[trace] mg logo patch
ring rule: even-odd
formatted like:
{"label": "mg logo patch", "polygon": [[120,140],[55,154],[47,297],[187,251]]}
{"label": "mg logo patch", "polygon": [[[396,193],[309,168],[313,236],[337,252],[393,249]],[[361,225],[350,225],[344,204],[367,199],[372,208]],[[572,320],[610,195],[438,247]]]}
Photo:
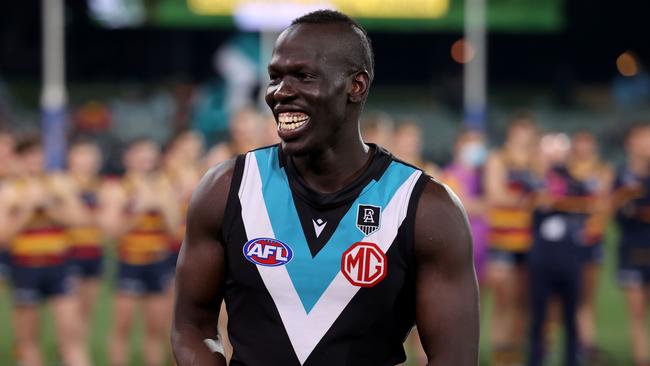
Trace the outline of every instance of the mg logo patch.
{"label": "mg logo patch", "polygon": [[373,233],[379,229],[380,225],[380,219],[381,207],[377,206],[367,205],[358,205],[357,222],[357,227],[367,236]]}
{"label": "mg logo patch", "polygon": [[345,251],[342,256],[341,271],[348,281],[353,285],[361,287],[373,287],[384,279],[387,274],[387,258],[384,252],[375,243],[361,242],[357,242]]}

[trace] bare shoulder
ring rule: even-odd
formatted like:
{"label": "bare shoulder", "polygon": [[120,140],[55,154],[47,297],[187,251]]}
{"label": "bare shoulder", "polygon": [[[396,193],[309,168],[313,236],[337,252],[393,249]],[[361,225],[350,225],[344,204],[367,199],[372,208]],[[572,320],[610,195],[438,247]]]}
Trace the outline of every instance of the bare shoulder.
{"label": "bare shoulder", "polygon": [[[439,229],[438,226],[446,226],[452,223],[456,225],[464,225],[466,221],[466,216],[465,211],[459,198],[447,185],[432,178],[427,181],[419,200],[418,205],[416,219],[416,227],[425,230],[428,228],[434,228]],[[423,225],[418,225],[419,220]],[[424,220],[431,220],[429,223]]]}
{"label": "bare shoulder", "polygon": [[205,199],[216,198],[228,194],[234,173],[235,168],[236,158],[232,158],[216,165],[208,170],[201,179],[193,195],[192,201],[196,204]]}
{"label": "bare shoulder", "polygon": [[235,169],[236,158],[232,158],[221,163],[209,169],[200,181],[191,198],[188,215],[188,225],[194,223],[220,227],[223,220],[226,205]]}
{"label": "bare shoulder", "polygon": [[424,260],[429,259],[436,259],[453,258],[471,256],[471,237],[465,211],[459,199],[448,186],[431,178],[425,186],[418,203],[415,224],[415,246],[416,256]]}

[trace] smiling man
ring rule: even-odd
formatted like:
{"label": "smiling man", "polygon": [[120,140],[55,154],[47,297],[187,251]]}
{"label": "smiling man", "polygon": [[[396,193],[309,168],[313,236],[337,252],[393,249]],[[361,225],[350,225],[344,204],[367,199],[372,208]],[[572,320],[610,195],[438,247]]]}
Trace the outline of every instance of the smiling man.
{"label": "smiling man", "polygon": [[394,366],[406,360],[402,342],[416,324],[430,365],[476,366],[478,357],[478,294],[472,259],[472,246],[465,213],[453,194],[419,169],[400,162],[381,147],[361,141],[358,121],[374,75],[373,53],[367,34],[357,23],[339,12],[322,10],[298,18],[278,37],[269,66],[270,83],[265,98],[275,117],[281,144],[243,154],[210,170],[203,179],[190,204],[186,237],[178,264],[174,326],[172,341],[178,365],[226,365],[218,340],[214,340],[221,300],[225,299],[229,320],[229,337],[234,349],[230,365],[317,365]]}

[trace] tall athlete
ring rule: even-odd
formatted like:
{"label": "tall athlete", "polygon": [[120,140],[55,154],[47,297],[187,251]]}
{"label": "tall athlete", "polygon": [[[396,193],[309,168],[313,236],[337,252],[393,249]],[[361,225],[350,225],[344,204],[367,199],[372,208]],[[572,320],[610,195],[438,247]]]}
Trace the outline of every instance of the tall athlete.
{"label": "tall athlete", "polygon": [[593,361],[599,357],[599,352],[596,346],[596,301],[599,273],[603,256],[603,236],[609,220],[609,197],[611,193],[613,178],[613,173],[611,167],[600,159],[598,152],[598,142],[593,134],[587,131],[576,132],[572,137],[571,152],[567,161],[567,172],[590,199],[589,215],[585,221],[580,243],[581,257],[583,262],[581,294],[577,313],[578,329],[581,348],[587,361]]}
{"label": "tall athlete", "polygon": [[615,181],[613,199],[616,212],[616,220],[620,229],[619,250],[619,265],[618,276],[619,284],[623,289],[628,308],[633,355],[636,366],[650,366],[650,350],[648,346],[650,339],[648,335],[647,322],[650,287],[650,124],[639,124],[630,129],[626,140],[627,162],[617,173]]}
{"label": "tall athlete", "polygon": [[39,306],[44,303],[50,306],[54,316],[60,354],[65,365],[89,365],[89,360],[85,348],[77,299],[74,295],[75,286],[68,262],[68,244],[66,228],[81,221],[81,212],[78,202],[60,175],[46,175],[43,170],[44,164],[43,152],[38,137],[22,139],[16,146],[17,169],[15,178],[0,188],[0,242],[8,243],[11,263],[11,275],[14,304],[15,337],[19,364],[38,366],[43,365],[38,338],[40,325],[39,316]]}
{"label": "tall athlete", "polygon": [[172,341],[178,365],[226,365],[216,336],[220,301],[225,298],[229,319],[228,329],[234,352],[230,365],[397,365],[405,360],[403,341],[413,326],[417,324],[430,365],[476,365],[478,357],[478,291],[472,263],[472,246],[466,217],[457,199],[444,187],[417,169],[394,159],[387,151],[361,140],[358,120],[374,74],[372,50],[367,34],[357,23],[341,13],[323,10],[298,18],[278,37],[269,66],[270,81],[265,98],[276,119],[281,144],[243,154],[214,168],[205,177],[191,200],[186,239],[178,262],[175,312]]}
{"label": "tall athlete", "polygon": [[526,256],[531,244],[531,234],[532,204],[536,181],[533,171],[533,162],[537,141],[536,128],[533,121],[527,116],[521,115],[512,119],[508,127],[506,140],[502,148],[490,154],[485,167],[485,197],[488,208],[489,242],[490,246],[487,271],[488,281],[493,292],[495,304],[491,321],[491,340],[493,352],[493,362],[495,366],[521,364],[523,357],[523,344],[527,305],[527,279]]}
{"label": "tall athlete", "polygon": [[67,161],[68,174],[67,181],[69,188],[78,198],[83,211],[83,221],[67,230],[71,248],[72,264],[76,275],[79,279],[80,310],[84,325],[88,328],[92,320],[92,313],[99,290],[103,266],[103,233],[99,225],[98,202],[98,197],[101,181],[99,174],[102,158],[101,152],[97,144],[89,140],[77,140],[70,143]]}
{"label": "tall athlete", "polygon": [[178,204],[169,180],[157,170],[160,153],[159,148],[152,140],[140,139],[131,143],[126,152],[124,162],[126,172],[122,182],[106,182],[100,193],[100,221],[107,232],[118,238],[118,254],[117,293],[115,297],[113,327],[110,343],[111,366],[126,366],[128,340],[134,320],[134,313],[138,304],[142,303],[144,310],[145,336],[143,343],[144,360],[147,365],[162,365],[165,358],[164,340],[168,333],[168,324],[164,323],[169,307],[165,295],[171,282],[171,275],[169,269],[169,240],[178,229]]}

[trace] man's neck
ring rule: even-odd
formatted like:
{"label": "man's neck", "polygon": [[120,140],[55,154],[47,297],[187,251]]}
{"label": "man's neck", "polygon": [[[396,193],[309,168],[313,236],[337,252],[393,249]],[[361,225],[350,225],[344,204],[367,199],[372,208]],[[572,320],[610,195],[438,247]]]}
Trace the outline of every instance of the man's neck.
{"label": "man's neck", "polygon": [[362,174],[371,156],[370,149],[360,138],[351,143],[345,144],[339,144],[314,153],[300,156],[290,156],[297,170],[306,183],[313,189],[319,192],[326,193],[332,193],[338,191]]}

